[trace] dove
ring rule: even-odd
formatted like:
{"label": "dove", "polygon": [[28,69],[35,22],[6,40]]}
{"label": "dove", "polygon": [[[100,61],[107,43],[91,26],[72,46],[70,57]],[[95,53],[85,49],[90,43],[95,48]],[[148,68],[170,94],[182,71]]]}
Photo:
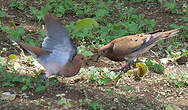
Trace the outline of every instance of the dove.
{"label": "dove", "polygon": [[47,32],[46,36],[42,44],[42,48],[28,45],[23,43],[21,43],[13,39],[11,39],[11,41],[16,42],[22,49],[27,51],[29,53],[45,68],[46,72],[45,76],[47,78],[52,75],[58,75],[66,77],[70,77],[75,75],[77,74],[84,63],[84,56],[80,54],[77,54],[77,49],[69,35],[69,34],[62,25],[58,18],[54,16],[51,14],[46,14],[44,18],[45,25]]}
{"label": "dove", "polygon": [[106,45],[101,48],[100,49],[98,53],[97,60],[96,58],[97,62],[101,55],[102,56],[106,57],[113,61],[128,61],[128,64],[127,64],[120,69],[116,70],[118,71],[123,69],[126,68],[130,69],[130,65],[131,61],[133,61],[140,55],[144,53],[156,44],[158,41],[169,38],[176,35],[179,31],[179,29],[174,29],[172,30],[163,32],[161,30],[146,34],[144,33],[139,34],[135,35],[131,35],[118,38],[112,41]]}

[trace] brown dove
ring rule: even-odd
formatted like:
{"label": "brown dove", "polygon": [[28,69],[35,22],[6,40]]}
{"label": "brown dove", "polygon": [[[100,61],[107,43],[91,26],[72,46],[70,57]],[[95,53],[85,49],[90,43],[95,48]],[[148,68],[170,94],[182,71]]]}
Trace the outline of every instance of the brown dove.
{"label": "brown dove", "polygon": [[60,21],[54,16],[50,14],[49,14],[44,17],[44,20],[47,31],[47,34],[42,44],[42,48],[31,46],[21,43],[12,39],[10,39],[20,45],[20,47],[27,51],[28,52],[37,59],[40,64],[46,69],[46,75],[44,75],[48,78],[51,75],[59,75],[67,77],[70,77],[76,75],[79,71],[81,67],[84,62],[84,58],[83,55],[79,54],[77,54],[77,49],[73,43],[68,33],[62,25]]}
{"label": "brown dove", "polygon": [[120,70],[124,68],[129,68],[130,70],[130,61],[134,60],[141,54],[145,52],[155,45],[156,43],[157,42],[163,39],[166,39],[176,35],[177,32],[179,32],[179,29],[173,29],[175,30],[165,31],[166,32],[158,31],[146,34],[144,33],[139,34],[135,35],[123,36],[125,37],[118,38],[112,41],[106,45],[102,47],[99,51],[98,55],[97,60],[101,57],[99,56],[104,56],[110,59],[110,60],[117,61],[124,61],[124,60],[128,61],[128,64],[127,64],[119,70]]}

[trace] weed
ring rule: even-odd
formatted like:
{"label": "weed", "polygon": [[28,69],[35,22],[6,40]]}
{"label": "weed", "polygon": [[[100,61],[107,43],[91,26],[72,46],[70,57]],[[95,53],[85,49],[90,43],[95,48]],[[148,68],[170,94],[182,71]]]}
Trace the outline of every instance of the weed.
{"label": "weed", "polygon": [[167,73],[166,78],[168,78],[168,81],[173,84],[175,84],[178,88],[182,88],[184,86],[188,86],[188,73],[187,72],[183,72],[183,71],[179,74],[174,73],[168,74]]}
{"label": "weed", "polygon": [[0,28],[2,31],[8,33],[8,36],[6,37],[11,38],[12,38],[19,41],[21,37],[22,36],[23,36],[25,32],[23,27],[20,27],[16,28],[15,23],[13,21],[9,21],[9,22],[12,26],[12,28],[11,28],[7,26],[3,26],[5,25],[1,24],[2,26]]}
{"label": "weed", "polygon": [[65,94],[58,94],[55,96],[60,97],[62,98],[58,101],[59,106],[60,105],[67,105],[68,107],[72,107],[72,102],[71,102],[67,99],[65,98]]}
{"label": "weed", "polygon": [[152,60],[146,59],[145,63],[150,71],[152,71],[160,74],[165,72],[165,69],[163,65],[162,67],[162,65],[155,62],[150,61]]}
{"label": "weed", "polygon": [[81,106],[85,105],[85,104],[90,105],[88,106],[92,108],[92,110],[104,110],[102,106],[101,106],[96,102],[91,102],[93,101],[87,98],[83,100],[84,99],[81,99],[79,101]]}
{"label": "weed", "polygon": [[44,18],[44,17],[52,7],[50,6],[52,5],[47,4],[45,7],[43,6],[42,5],[41,10],[39,10],[34,7],[30,6],[30,10],[31,14],[32,15],[40,21],[42,21],[40,20]]}
{"label": "weed", "polygon": [[94,55],[90,50],[86,50],[86,47],[83,45],[80,46],[76,48],[78,48],[78,53],[79,53],[85,56],[86,57]]}
{"label": "weed", "polygon": [[26,2],[23,0],[11,0],[10,8],[11,7],[12,8],[16,8],[22,10],[23,12],[26,5]]}
{"label": "weed", "polygon": [[175,1],[174,2],[170,2],[166,1],[165,3],[164,1],[164,7],[169,8],[170,12],[174,14],[175,13],[180,13],[177,8],[177,5]]}
{"label": "weed", "polygon": [[74,5],[72,0],[63,0],[65,1],[57,0],[48,0],[48,5],[49,3],[53,11],[56,16],[61,17],[61,16],[70,12],[74,9],[71,9],[75,6]]}
{"label": "weed", "polygon": [[0,17],[5,17],[6,15],[6,13],[0,10]]}

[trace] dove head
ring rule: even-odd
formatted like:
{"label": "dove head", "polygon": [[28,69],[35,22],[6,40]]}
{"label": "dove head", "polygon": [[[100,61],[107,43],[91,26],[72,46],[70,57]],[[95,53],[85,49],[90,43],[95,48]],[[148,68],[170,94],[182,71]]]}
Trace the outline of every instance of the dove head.
{"label": "dove head", "polygon": [[98,61],[101,56],[106,56],[109,52],[110,54],[110,52],[113,48],[113,47],[112,43],[110,43],[104,46],[99,50],[98,55],[96,61]]}
{"label": "dove head", "polygon": [[81,66],[85,64],[86,62],[84,57],[85,56],[81,54],[77,54],[74,59],[78,61]]}
{"label": "dove head", "polygon": [[81,66],[86,67],[84,66],[89,66],[89,63],[88,65],[87,60],[84,55],[80,54],[77,54],[75,57],[75,59],[79,61],[81,65]]}
{"label": "dove head", "polygon": [[73,59],[73,60],[67,63],[62,70],[62,73],[65,77],[69,77],[77,75],[81,67],[85,64],[85,60],[83,55],[79,54],[77,54]]}

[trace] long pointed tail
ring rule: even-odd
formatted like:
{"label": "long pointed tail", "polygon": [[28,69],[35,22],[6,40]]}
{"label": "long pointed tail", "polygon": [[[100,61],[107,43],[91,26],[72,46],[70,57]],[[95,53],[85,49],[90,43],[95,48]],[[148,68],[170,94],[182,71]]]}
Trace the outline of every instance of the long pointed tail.
{"label": "long pointed tail", "polygon": [[175,29],[168,31],[163,32],[163,35],[160,37],[164,39],[169,38],[174,36],[178,33],[180,29],[178,28],[179,29]]}
{"label": "long pointed tail", "polygon": [[39,57],[39,56],[51,53],[51,52],[46,50],[42,48],[31,46],[21,43],[13,39],[10,39],[11,41],[17,44],[24,50],[31,54],[31,55],[35,57]]}

